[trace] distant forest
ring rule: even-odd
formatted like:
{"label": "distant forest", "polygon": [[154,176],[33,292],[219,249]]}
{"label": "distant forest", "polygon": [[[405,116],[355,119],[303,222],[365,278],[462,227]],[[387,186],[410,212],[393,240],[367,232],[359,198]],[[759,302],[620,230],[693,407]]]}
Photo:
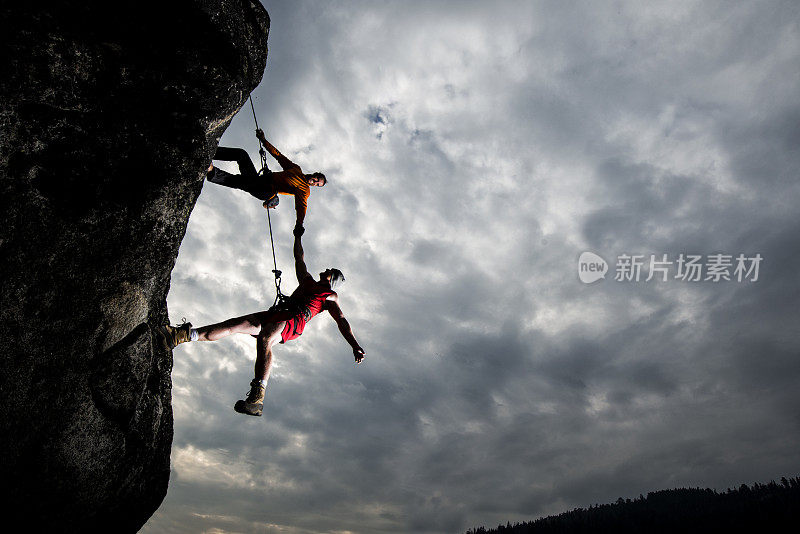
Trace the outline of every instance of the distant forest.
{"label": "distant forest", "polygon": [[580,508],[554,516],[544,517],[531,522],[501,525],[494,529],[481,527],[468,530],[466,534],[535,534],[614,533],[625,534],[658,533],[773,532],[800,532],[800,478],[781,478],[780,483],[756,484],[749,487],[743,483],[739,488],[720,492],[711,489],[689,488],[656,491],[634,499],[618,499],[615,503],[591,506],[587,509]]}

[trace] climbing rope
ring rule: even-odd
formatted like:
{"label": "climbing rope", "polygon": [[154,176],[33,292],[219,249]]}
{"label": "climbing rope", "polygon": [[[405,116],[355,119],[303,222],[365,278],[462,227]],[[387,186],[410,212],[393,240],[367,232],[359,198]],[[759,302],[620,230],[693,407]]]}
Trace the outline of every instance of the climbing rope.
{"label": "climbing rope", "polygon": [[[281,293],[280,285],[282,272],[278,270],[277,265],[274,242],[269,209],[267,210],[269,233],[274,267],[273,272],[275,280],[276,297],[270,310],[278,309],[279,307],[287,305],[289,297]],[[259,152],[261,160],[261,169],[258,175],[263,175],[264,171],[267,167],[266,156],[266,150],[259,138]],[[251,95],[250,94],[249,99],[255,125],[257,130],[259,130],[257,119]]]}
{"label": "climbing rope", "polygon": [[275,279],[276,297],[272,307],[274,307],[283,301],[285,297],[281,292],[280,287],[281,278],[282,272],[277,269],[277,265],[275,251],[271,221],[269,210],[268,208],[267,210],[269,231],[272,250],[274,268],[272,271],[274,275]]}
{"label": "climbing rope", "polygon": [[[261,142],[261,140],[257,137],[259,144],[259,153],[261,161],[261,169],[258,174],[262,174],[267,167],[266,154],[265,148]],[[258,132],[259,128],[255,111],[252,99],[252,94],[250,94],[249,99],[256,129]]]}

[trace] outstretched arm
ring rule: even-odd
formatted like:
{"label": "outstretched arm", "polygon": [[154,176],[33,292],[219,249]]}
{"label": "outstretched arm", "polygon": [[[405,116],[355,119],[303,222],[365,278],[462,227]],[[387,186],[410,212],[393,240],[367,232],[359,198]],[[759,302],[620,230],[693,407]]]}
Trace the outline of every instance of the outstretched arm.
{"label": "outstretched arm", "polygon": [[275,158],[278,158],[283,155],[270,143],[266,139],[262,130],[256,130],[256,135],[259,140],[264,146],[269,153]]}
{"label": "outstretched arm", "polygon": [[301,225],[297,225],[293,231],[295,237],[293,250],[294,254],[296,274],[298,282],[302,282],[304,278],[311,276],[307,269],[304,260],[304,253],[301,242],[301,237],[305,229]]}
{"label": "outstretched arm", "polygon": [[259,129],[260,130],[256,130],[256,135],[261,143],[266,149],[278,162],[284,170],[285,170],[291,167],[297,167],[297,165],[290,160],[279,152],[265,137],[263,131]]}
{"label": "outstretched arm", "polygon": [[361,363],[365,355],[364,349],[360,347],[352,332],[351,326],[344,316],[342,311],[337,302],[338,298],[335,294],[333,297],[325,302],[325,308],[331,315],[336,322],[339,330],[345,340],[349,343],[353,350],[354,357],[356,363]]}
{"label": "outstretched arm", "polygon": [[306,214],[307,208],[307,193],[305,196],[299,192],[294,195],[295,208],[296,212],[296,226],[302,227],[303,222]]}

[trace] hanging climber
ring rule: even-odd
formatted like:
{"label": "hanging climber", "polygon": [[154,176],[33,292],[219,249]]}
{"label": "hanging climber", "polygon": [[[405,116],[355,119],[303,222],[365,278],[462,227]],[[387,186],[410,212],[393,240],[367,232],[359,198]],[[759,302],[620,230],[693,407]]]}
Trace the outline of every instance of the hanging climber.
{"label": "hanging climber", "polygon": [[240,174],[232,174],[210,165],[206,179],[210,182],[242,190],[263,201],[264,208],[275,208],[279,203],[277,194],[295,195],[296,226],[302,226],[307,210],[307,203],[311,186],[324,186],[327,182],[325,175],[320,172],[305,175],[299,166],[288,159],[266,140],[262,129],[256,129],[256,135],[261,143],[278,162],[283,170],[278,172],[272,172],[264,166],[263,175],[259,175],[246,151],[240,148],[218,147],[213,159],[228,161],[236,161],[239,167]]}
{"label": "hanging climber", "polygon": [[322,311],[327,311],[335,321],[342,336],[351,345],[356,364],[361,362],[366,354],[354,337],[350,326],[338,304],[338,295],[333,289],[345,280],[341,270],[329,268],[320,273],[319,281],[315,280],[306,268],[301,240],[304,229],[301,225],[294,228],[294,252],[296,273],[299,285],[289,298],[290,305],[278,309],[274,306],[269,310],[234,318],[218,323],[194,329],[189,322],[175,327],[167,325],[163,326],[161,332],[169,348],[188,341],[215,341],[235,333],[248,334],[257,339],[257,350],[254,374],[246,400],[236,401],[234,408],[237,412],[258,417],[262,414],[264,398],[272,364],[272,347],[277,342],[284,343],[300,336],[309,320]]}

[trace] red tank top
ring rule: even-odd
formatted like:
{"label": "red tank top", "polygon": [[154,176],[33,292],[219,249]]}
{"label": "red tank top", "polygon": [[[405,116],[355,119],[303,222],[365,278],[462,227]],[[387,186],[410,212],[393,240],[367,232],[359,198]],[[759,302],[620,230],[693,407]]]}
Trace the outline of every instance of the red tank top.
{"label": "red tank top", "polygon": [[325,301],[329,296],[335,294],[332,290],[323,286],[312,279],[307,283],[302,284],[292,293],[291,298],[295,299],[298,304],[307,310],[305,319],[308,320],[322,311]]}

